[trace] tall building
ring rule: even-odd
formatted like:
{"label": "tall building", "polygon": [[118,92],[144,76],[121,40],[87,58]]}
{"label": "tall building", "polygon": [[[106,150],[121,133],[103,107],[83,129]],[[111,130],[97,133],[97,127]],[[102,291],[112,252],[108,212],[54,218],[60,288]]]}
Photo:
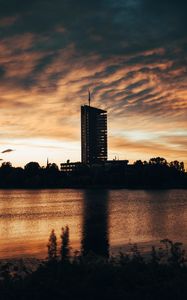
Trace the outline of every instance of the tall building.
{"label": "tall building", "polygon": [[89,105],[81,106],[81,151],[82,163],[86,164],[90,164],[102,162],[107,160],[107,111],[103,110],[90,106],[90,92],[89,95]]}

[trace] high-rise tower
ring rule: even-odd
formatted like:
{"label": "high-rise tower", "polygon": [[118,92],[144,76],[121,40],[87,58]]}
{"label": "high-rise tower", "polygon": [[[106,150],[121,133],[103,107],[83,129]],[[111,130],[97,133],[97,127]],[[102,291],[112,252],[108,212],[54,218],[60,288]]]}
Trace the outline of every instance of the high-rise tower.
{"label": "high-rise tower", "polygon": [[107,160],[107,111],[103,110],[90,106],[91,97],[89,91],[89,97],[88,99],[89,105],[81,106],[81,151],[82,163],[86,164],[90,164],[102,162]]}

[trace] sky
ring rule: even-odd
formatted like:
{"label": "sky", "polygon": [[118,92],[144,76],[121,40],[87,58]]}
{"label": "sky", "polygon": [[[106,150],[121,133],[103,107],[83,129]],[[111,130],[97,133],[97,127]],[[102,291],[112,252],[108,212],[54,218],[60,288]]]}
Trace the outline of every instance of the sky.
{"label": "sky", "polygon": [[88,94],[88,88],[92,93],[92,105],[108,111],[108,154],[109,158],[129,159],[130,162],[140,159],[148,161],[150,157],[163,156],[169,161],[175,160],[184,161],[187,168],[187,8],[187,0],[181,0],[60,0],[0,0],[0,152],[9,149],[14,150],[1,153],[0,160],[9,161],[15,166],[22,166],[31,161],[37,161],[42,165],[46,165],[47,158],[52,162],[59,164],[69,159],[73,161],[80,161],[81,154],[80,147],[80,105],[87,104]]}

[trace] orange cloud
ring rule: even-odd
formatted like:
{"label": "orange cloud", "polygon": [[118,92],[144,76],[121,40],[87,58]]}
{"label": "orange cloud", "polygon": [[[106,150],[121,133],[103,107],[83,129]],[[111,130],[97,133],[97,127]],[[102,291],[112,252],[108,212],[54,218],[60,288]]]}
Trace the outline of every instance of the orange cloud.
{"label": "orange cloud", "polygon": [[[120,152],[122,157],[133,159],[138,156],[147,158],[152,156],[161,155],[169,159],[186,160],[186,151],[183,142],[185,138],[180,136],[180,145],[178,146],[179,138],[174,134],[168,138],[156,135],[156,141],[154,134],[162,130],[172,133],[172,131],[179,132],[187,127],[186,115],[187,109],[187,97],[185,81],[184,67],[176,66],[173,58],[167,57],[165,48],[160,48],[129,55],[119,55],[103,58],[98,54],[94,53],[84,56],[79,54],[74,43],[56,51],[49,48],[44,50],[34,46],[40,41],[40,35],[26,33],[2,40],[0,47],[1,52],[0,65],[3,69],[0,90],[0,105],[1,109],[0,132],[2,139],[44,138],[56,142],[56,139],[68,143],[80,141],[80,105],[87,102],[87,88],[93,89],[92,98],[92,104],[108,110],[110,141],[109,139],[110,152]],[[132,130],[141,130],[151,134],[149,140],[132,141],[124,133]],[[50,42],[48,36],[41,37],[41,43],[46,44]],[[66,35],[66,30],[62,27],[56,27],[56,31]]]}

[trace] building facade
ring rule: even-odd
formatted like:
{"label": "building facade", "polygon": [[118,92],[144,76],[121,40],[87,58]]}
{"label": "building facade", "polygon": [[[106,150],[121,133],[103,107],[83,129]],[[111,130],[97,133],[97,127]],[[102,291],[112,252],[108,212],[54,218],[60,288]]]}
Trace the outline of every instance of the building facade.
{"label": "building facade", "polygon": [[89,165],[102,162],[107,161],[107,111],[103,110],[87,105],[83,105],[85,106],[81,106],[81,153],[82,163]]}

